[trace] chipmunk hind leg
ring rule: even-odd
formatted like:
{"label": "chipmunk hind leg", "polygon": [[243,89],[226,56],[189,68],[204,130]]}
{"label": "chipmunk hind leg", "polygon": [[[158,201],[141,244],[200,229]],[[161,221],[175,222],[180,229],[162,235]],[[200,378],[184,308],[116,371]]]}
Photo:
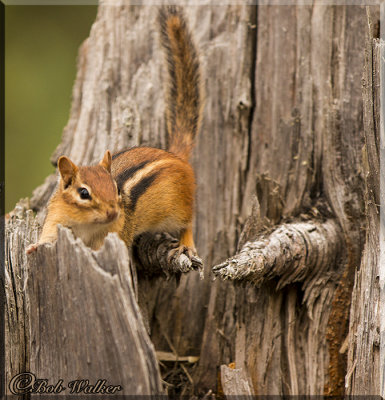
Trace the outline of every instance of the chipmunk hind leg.
{"label": "chipmunk hind leg", "polygon": [[197,254],[193,238],[193,234],[191,225],[188,226],[188,227],[183,230],[182,230],[179,243],[179,246],[169,251],[169,259],[173,258],[176,254],[178,256],[181,254],[185,254],[190,258],[197,255]]}

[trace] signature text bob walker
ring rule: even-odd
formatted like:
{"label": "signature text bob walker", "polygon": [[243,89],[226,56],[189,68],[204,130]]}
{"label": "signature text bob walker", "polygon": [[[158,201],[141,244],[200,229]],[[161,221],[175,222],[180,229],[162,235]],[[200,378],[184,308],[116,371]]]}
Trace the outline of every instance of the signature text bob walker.
{"label": "signature text bob walker", "polygon": [[12,394],[17,395],[21,395],[30,393],[49,394],[57,394],[62,392],[68,390],[70,394],[113,394],[124,389],[119,385],[109,385],[105,379],[98,379],[95,384],[90,384],[88,379],[75,380],[68,382],[67,387],[63,385],[63,379],[59,379],[56,383],[50,385],[47,379],[40,379],[30,372],[26,372],[14,376],[9,383],[9,389]]}

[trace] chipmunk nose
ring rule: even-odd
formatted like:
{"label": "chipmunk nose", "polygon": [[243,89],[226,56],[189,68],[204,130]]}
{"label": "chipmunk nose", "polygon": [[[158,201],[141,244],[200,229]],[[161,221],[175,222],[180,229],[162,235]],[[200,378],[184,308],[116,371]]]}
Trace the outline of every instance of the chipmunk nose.
{"label": "chipmunk nose", "polygon": [[112,209],[108,210],[106,214],[107,216],[107,220],[110,222],[116,219],[118,215],[118,213],[116,209]]}

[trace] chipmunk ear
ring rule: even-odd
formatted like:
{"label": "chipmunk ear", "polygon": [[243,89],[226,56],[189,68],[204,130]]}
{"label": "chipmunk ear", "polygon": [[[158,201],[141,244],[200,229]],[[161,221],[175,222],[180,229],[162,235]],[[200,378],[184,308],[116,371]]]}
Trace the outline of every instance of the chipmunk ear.
{"label": "chipmunk ear", "polygon": [[72,182],[78,170],[78,168],[69,158],[65,156],[61,156],[58,161],[58,168],[62,179],[64,183],[64,188],[67,188]]}
{"label": "chipmunk ear", "polygon": [[106,169],[110,174],[111,170],[111,160],[112,160],[110,151],[108,150],[107,150],[104,155],[103,159],[100,161],[99,165],[100,165]]}

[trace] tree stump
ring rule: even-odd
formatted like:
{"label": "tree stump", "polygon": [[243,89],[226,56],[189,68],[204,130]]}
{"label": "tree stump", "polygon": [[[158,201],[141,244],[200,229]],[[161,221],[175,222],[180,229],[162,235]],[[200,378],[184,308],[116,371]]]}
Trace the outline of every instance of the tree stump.
{"label": "tree stump", "polygon": [[[140,377],[141,387],[131,393],[163,393],[155,352],[172,353],[175,359],[200,359],[182,371],[188,382],[183,394],[203,394],[217,392],[221,366],[235,362],[235,369],[251,379],[250,393],[275,395],[384,394],[384,386],[380,387],[379,317],[378,246],[380,189],[379,184],[379,68],[382,45],[376,40],[378,7],[315,5],[297,6],[185,6],[185,13],[200,52],[206,95],[203,125],[192,156],[198,184],[194,239],[205,268],[203,281],[193,269],[201,269],[197,260],[179,269],[161,260],[174,239],[164,236],[142,237],[130,256],[117,238],[108,238],[101,252],[93,252],[62,229],[57,245],[45,247],[28,263],[24,254],[25,245],[35,241],[46,203],[55,187],[55,176],[50,176],[34,193],[30,206],[38,215],[34,218],[28,204],[20,204],[6,223],[6,305],[7,381],[23,369],[55,379],[61,375],[71,380],[73,375],[103,376],[131,391],[130,380],[135,372]],[[103,0],[89,37],[80,50],[70,118],[61,142],[52,157],[54,166],[60,154],[68,156],[77,164],[97,162],[105,152],[141,144],[166,148],[163,89],[165,73],[156,24],[157,7],[129,6],[122,0]],[[80,303],[92,324],[81,322]],[[128,361],[128,347],[137,349],[134,357]],[[177,274],[177,282],[160,278]],[[80,346],[88,335],[92,340],[84,347]],[[79,358],[67,355],[73,347]],[[94,367],[99,362],[105,362],[106,368]],[[66,350],[55,358],[59,347]],[[233,382],[244,380],[233,374]]]}

